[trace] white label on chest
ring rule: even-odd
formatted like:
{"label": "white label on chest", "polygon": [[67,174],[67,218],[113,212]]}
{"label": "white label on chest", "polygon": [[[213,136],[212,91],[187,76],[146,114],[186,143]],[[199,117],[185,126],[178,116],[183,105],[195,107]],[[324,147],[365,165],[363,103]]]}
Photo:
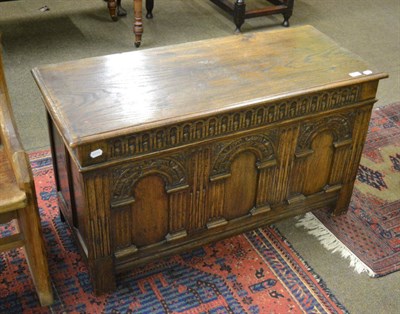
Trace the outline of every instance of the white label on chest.
{"label": "white label on chest", "polygon": [[371,70],[366,70],[364,71],[363,72],[364,75],[369,75],[373,73]]}
{"label": "white label on chest", "polygon": [[104,152],[100,149],[96,149],[98,150],[95,150],[90,153],[90,157],[93,158],[93,159],[98,157],[102,155],[103,153]]}
{"label": "white label on chest", "polygon": [[358,72],[352,72],[348,74],[352,77],[357,77],[362,75],[362,73]]}

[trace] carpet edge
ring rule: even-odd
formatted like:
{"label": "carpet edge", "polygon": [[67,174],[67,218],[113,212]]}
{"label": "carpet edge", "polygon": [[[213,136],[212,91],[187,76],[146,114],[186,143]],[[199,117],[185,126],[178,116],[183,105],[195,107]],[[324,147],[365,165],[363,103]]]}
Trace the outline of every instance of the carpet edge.
{"label": "carpet edge", "polygon": [[342,258],[346,259],[349,263],[349,267],[353,268],[356,273],[361,274],[365,272],[371,277],[375,278],[379,276],[369,267],[341,241],[327,228],[323,224],[316,216],[309,212],[302,217],[298,218],[298,222],[294,225],[297,227],[303,227],[307,232],[309,234],[315,237],[319,241],[322,246],[330,252],[334,253],[338,252]]}

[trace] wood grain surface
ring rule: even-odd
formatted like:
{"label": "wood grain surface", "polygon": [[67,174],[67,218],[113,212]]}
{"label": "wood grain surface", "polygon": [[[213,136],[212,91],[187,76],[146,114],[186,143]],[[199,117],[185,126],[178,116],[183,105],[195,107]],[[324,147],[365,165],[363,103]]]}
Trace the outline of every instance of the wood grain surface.
{"label": "wood grain surface", "polygon": [[320,87],[334,86],[348,81],[361,79],[348,76],[351,72],[368,70],[369,66],[355,55],[341,48],[330,39],[310,26],[264,32],[243,34],[179,45],[92,58],[39,67],[32,71],[44,96],[46,105],[67,143],[73,146],[101,137],[108,138],[187,120],[193,117],[205,117],[209,115],[230,110],[316,90]]}

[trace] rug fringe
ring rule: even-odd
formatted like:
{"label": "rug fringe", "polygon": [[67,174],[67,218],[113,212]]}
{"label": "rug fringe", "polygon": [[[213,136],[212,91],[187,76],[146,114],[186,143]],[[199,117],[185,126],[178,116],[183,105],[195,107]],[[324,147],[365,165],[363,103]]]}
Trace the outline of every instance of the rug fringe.
{"label": "rug fringe", "polygon": [[342,257],[350,261],[350,267],[354,268],[354,271],[359,274],[365,272],[371,277],[375,277],[378,275],[363,262],[345,245],[331,232],[311,213],[307,213],[296,223],[296,227],[303,227],[307,230],[309,234],[315,236],[326,249],[334,253],[339,252]]}

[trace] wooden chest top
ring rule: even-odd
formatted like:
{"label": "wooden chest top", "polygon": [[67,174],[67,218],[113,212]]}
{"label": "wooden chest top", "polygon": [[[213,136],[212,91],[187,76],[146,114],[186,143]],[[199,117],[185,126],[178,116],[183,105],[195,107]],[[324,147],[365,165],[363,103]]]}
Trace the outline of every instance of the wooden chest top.
{"label": "wooden chest top", "polygon": [[348,73],[361,72],[370,69],[360,58],[340,47],[322,33],[310,26],[245,34],[151,49],[91,58],[43,66],[33,69],[33,75],[43,95],[46,107],[67,145],[72,148],[98,141],[102,141],[196,119],[204,119],[208,117],[300,95],[381,78],[386,75],[372,73],[353,77]]}

